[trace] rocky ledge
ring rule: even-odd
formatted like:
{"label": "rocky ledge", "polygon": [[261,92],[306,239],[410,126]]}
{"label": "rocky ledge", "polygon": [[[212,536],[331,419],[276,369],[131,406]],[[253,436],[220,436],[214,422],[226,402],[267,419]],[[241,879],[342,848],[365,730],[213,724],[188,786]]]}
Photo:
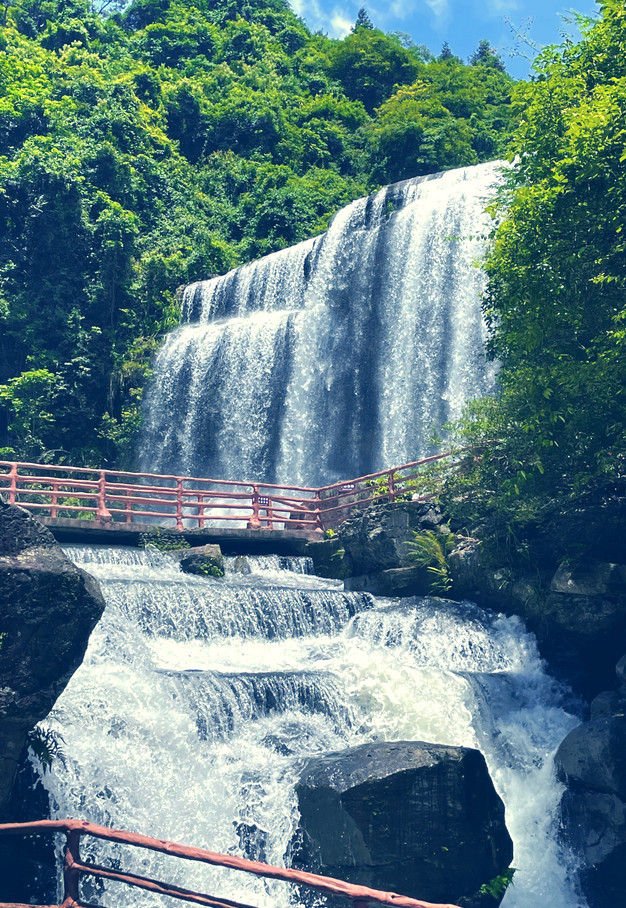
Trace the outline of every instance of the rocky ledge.
{"label": "rocky ledge", "polygon": [[454,548],[446,555],[447,579],[451,585],[444,595],[458,600],[469,599],[486,608],[522,617],[537,637],[542,655],[549,663],[552,672],[589,700],[611,683],[612,667],[623,651],[626,634],[626,555],[623,550],[622,510],[618,509],[612,521],[603,511],[603,523],[594,509],[588,509],[589,524],[585,531],[582,510],[567,539],[574,545],[583,533],[598,538],[582,561],[567,560],[564,549],[556,548],[555,536],[565,545],[566,529],[549,525],[533,528],[534,537],[528,547],[533,557],[508,558],[505,551],[499,556],[485,542],[489,530],[470,536],[432,502],[397,502],[377,505],[346,520],[331,539],[309,544],[306,551],[314,560],[316,573],[322,576],[342,578],[347,589],[369,591],[375,595],[396,596],[425,595],[432,592],[433,573],[424,567],[416,567],[412,554],[416,534],[432,534],[446,549],[445,538],[454,533]]}
{"label": "rocky ledge", "polygon": [[589,908],[604,908],[622,903],[624,896],[624,867],[626,860],[626,655],[618,662],[616,670],[621,687],[599,694],[591,704],[590,719],[571,731],[558,748],[555,760],[559,777],[567,786],[561,804],[564,840],[581,860],[581,883]]}
{"label": "rocky ledge", "polygon": [[0,816],[4,812],[28,732],[46,716],[82,661],[91,632],[102,614],[105,604],[97,584],[92,577],[74,566],[66,557],[50,533],[23,509],[7,504],[0,499]]}

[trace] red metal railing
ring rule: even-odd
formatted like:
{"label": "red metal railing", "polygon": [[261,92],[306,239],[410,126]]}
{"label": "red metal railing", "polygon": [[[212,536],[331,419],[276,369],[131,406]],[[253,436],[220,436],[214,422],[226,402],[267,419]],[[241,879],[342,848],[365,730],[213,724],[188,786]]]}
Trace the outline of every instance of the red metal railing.
{"label": "red metal railing", "polygon": [[[60,832],[66,834],[66,844],[63,874],[64,888],[64,900],[60,906],[39,906],[39,908],[82,908],[87,904],[80,899],[79,888],[82,875],[117,881],[133,887],[172,897],[176,899],[214,908],[252,908],[238,902],[185,889],[175,885],[97,865],[82,863],[80,856],[80,837],[86,835],[122,844],[139,847],[184,859],[245,872],[268,879],[275,879],[307,887],[324,894],[342,896],[351,901],[355,908],[368,908],[371,902],[398,908],[459,908],[450,904],[433,904],[393,893],[378,890],[303,871],[281,868],[229,855],[224,855],[193,847],[185,846],[135,833],[110,829],[82,820],[69,819],[56,821],[48,820],[26,823],[0,825],[0,835],[31,835]],[[0,908],[27,908],[15,903],[1,903]]]}
{"label": "red metal railing", "polygon": [[10,503],[18,504],[46,520],[77,519],[96,522],[99,526],[153,522],[182,530],[186,528],[204,529],[218,521],[243,523],[250,529],[288,529],[305,533],[320,532],[341,522],[354,510],[376,502],[411,498],[428,498],[432,493],[432,475],[428,476],[435,464],[445,465],[453,455],[446,453],[357,478],[318,488],[244,482],[27,463],[0,461],[0,491],[6,494]]}

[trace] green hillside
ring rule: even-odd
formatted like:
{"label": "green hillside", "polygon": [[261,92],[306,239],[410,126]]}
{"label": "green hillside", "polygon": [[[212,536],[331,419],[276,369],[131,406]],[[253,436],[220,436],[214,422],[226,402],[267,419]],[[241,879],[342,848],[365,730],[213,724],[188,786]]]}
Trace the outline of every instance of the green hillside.
{"label": "green hillside", "polygon": [[512,130],[511,79],[485,41],[466,65],[444,48],[439,58],[403,38],[373,29],[367,17],[341,42],[309,31],[284,0],[137,1],[120,14],[98,15],[86,0],[11,0],[3,6],[0,39],[0,393],[0,456],[95,465],[128,463],[150,359],[163,332],[178,322],[177,288],[319,233],[339,207],[385,183],[502,156]]}

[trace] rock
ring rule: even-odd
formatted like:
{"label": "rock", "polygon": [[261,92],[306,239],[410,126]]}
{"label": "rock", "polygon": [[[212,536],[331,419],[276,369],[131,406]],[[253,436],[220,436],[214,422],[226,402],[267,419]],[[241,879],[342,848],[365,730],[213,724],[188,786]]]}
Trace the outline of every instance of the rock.
{"label": "rock", "polygon": [[590,719],[604,718],[619,715],[626,715],[626,696],[619,691],[605,691],[595,697],[590,706]]}
{"label": "rock", "polygon": [[616,674],[621,685],[626,685],[626,655],[623,655],[617,663],[615,670]]}
{"label": "rock", "polygon": [[622,717],[605,717],[581,724],[571,731],[561,744],[556,755],[556,764],[559,777],[568,784],[569,789],[585,789],[601,792],[616,794],[626,800],[626,719]]}
{"label": "rock", "polygon": [[622,715],[599,717],[578,726],[564,739],[557,752],[555,759],[558,777],[569,786],[562,797],[561,808],[565,841],[580,857],[582,863],[581,884],[590,908],[612,908],[623,900],[624,882],[623,866],[626,861],[626,717]]}
{"label": "rock", "polygon": [[[337,529],[337,535],[331,539],[308,544],[306,554],[313,558],[316,574],[343,579],[350,578],[350,589],[367,591],[380,595],[411,595],[428,592],[432,578],[426,568],[416,568],[411,559],[411,546],[417,532],[428,530],[447,536],[450,530],[443,524],[444,516],[440,509],[431,502],[398,501],[391,503],[378,504],[364,511],[356,512]],[[405,573],[390,574],[391,570]]]}
{"label": "rock", "polygon": [[75,567],[65,556],[50,533],[23,509],[7,504],[0,500],[0,633],[2,637],[0,648],[0,811],[6,804],[27,734],[50,710],[82,660],[91,632],[102,614],[105,604],[96,581],[88,574]]}
{"label": "rock", "polygon": [[431,588],[431,578],[422,567],[404,567],[402,568],[393,568],[373,574],[346,578],[344,582],[344,589],[352,591],[366,591],[378,596],[403,597],[418,595],[427,595]]}
{"label": "rock", "polygon": [[168,554],[178,560],[182,571],[191,574],[220,578],[224,576],[224,561],[219,545],[207,544],[207,545],[177,550]]}
{"label": "rock", "polygon": [[373,743],[307,761],[296,788],[301,818],[293,856],[293,864],[353,882],[436,902],[457,902],[462,896],[472,896],[482,885],[506,870],[512,858],[512,844],[504,822],[504,807],[490,779],[483,756],[475,750],[414,742]]}
{"label": "rock", "polygon": [[329,578],[344,579],[351,575],[352,569],[350,558],[346,554],[340,536],[333,536],[332,538],[324,539],[308,543],[304,553],[313,560],[315,573],[319,576]]}
{"label": "rock", "polygon": [[232,572],[244,575],[248,575],[252,573],[252,569],[248,560],[245,555],[239,555],[234,558],[232,566]]}
{"label": "rock", "polygon": [[457,537],[457,544],[448,557],[454,597],[466,596],[484,607],[521,616],[537,637],[542,656],[548,660],[552,671],[559,677],[565,679],[589,699],[612,683],[611,667],[622,653],[626,636],[626,565],[592,562],[579,566],[562,565],[543,572],[532,565],[525,571],[518,565],[516,570],[494,563],[493,553],[488,553],[477,539]]}

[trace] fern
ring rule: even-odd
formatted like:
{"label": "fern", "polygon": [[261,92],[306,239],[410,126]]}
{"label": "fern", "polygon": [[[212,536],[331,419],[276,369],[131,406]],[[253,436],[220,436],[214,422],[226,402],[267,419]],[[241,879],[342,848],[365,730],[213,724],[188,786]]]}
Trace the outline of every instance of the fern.
{"label": "fern", "polygon": [[449,567],[447,557],[454,545],[454,538],[453,534],[443,535],[437,534],[432,531],[425,531],[421,533],[414,532],[414,541],[407,543],[409,550],[409,560],[418,567],[426,568],[433,575],[430,586],[432,592],[448,592],[452,585],[452,580],[449,574]]}
{"label": "fern", "polygon": [[37,726],[29,732],[27,738],[27,745],[43,766],[44,773],[51,768],[53,762],[56,758],[66,767],[65,755],[62,749],[61,743],[65,744],[65,740],[59,733],[41,726]]}

